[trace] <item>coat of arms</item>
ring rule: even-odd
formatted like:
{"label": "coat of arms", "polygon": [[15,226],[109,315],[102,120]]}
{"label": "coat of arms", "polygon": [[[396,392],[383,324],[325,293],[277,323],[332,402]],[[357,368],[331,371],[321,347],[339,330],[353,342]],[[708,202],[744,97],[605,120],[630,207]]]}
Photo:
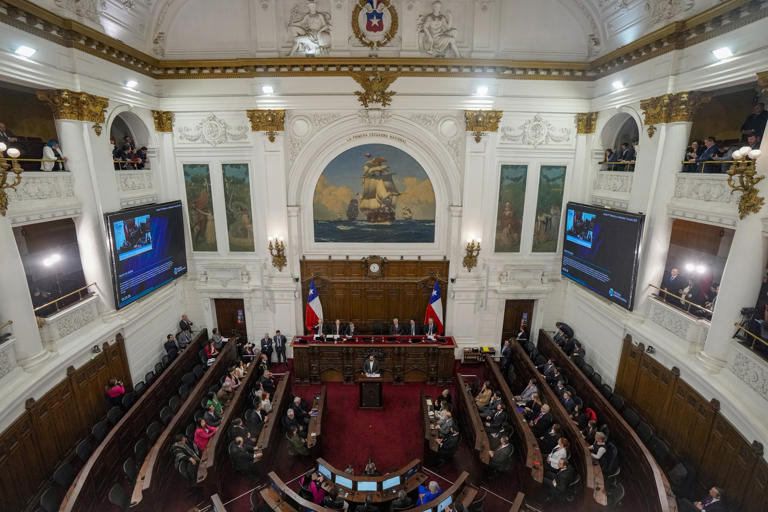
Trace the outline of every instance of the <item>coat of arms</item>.
{"label": "coat of arms", "polygon": [[363,45],[374,49],[387,44],[395,37],[398,29],[398,16],[395,7],[391,5],[390,0],[357,0],[352,15],[352,30],[356,37]]}

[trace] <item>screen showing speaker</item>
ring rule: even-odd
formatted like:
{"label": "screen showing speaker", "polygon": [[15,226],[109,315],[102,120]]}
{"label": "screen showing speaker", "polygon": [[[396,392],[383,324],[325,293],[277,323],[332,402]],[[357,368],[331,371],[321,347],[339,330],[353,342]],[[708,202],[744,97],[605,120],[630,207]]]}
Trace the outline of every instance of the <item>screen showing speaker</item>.
{"label": "screen showing speaker", "polygon": [[605,208],[569,202],[567,206],[561,271],[562,275],[578,283],[596,293],[627,309],[632,310],[636,283],[640,244],[645,215],[618,211]]}
{"label": "screen showing speaker", "polygon": [[111,213],[105,214],[105,218],[111,255],[111,266],[116,308],[121,308],[146,295],[186,273],[187,267],[182,208],[180,200],[167,203],[147,205]]}

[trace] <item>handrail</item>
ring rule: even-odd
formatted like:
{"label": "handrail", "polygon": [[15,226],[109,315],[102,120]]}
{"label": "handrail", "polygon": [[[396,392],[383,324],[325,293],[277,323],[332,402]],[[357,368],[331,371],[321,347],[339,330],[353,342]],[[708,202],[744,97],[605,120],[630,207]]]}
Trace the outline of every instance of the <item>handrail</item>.
{"label": "handrail", "polygon": [[35,310],[32,311],[36,312],[49,306],[56,303],[56,309],[58,312],[59,308],[57,302],[77,293],[80,293],[81,291],[86,289],[97,284],[95,281],[82,287],[74,291],[60,297],[50,302],[33,309]]}
{"label": "handrail", "polygon": [[23,162],[27,161],[32,162],[57,162],[66,163],[66,161],[62,159],[40,159],[22,158],[18,158],[4,157],[9,160]]}
{"label": "handrail", "polygon": [[125,164],[129,165],[133,165],[133,169],[114,169],[117,170],[151,170],[146,165],[146,163],[143,164],[143,168],[141,169],[138,168],[138,163],[142,162],[139,158],[139,162],[133,160],[117,159],[113,159],[113,164],[118,164],[122,165]]}
{"label": "handrail", "polygon": [[[606,171],[611,172],[633,172],[629,171],[629,167],[636,165],[636,161],[613,161],[615,162],[608,161],[602,161],[597,163],[600,165],[610,166],[611,168]],[[618,167],[624,166],[623,170],[618,171],[613,167]]]}
{"label": "handrail", "polygon": [[696,303],[689,301],[681,296],[675,294],[666,290],[664,290],[657,286],[650,283],[647,285],[658,290],[662,293],[666,295],[670,295],[684,302],[710,314],[713,314],[713,311],[702,306]]}
{"label": "handrail", "polygon": [[754,334],[747,329],[737,323],[734,323],[734,326],[738,328],[739,330],[743,331],[753,338],[752,344],[750,348],[754,351],[756,341],[758,341],[767,346],[768,346],[768,342],[760,337]]}
{"label": "handrail", "polygon": [[0,325],[0,329],[1,329],[5,328],[13,324],[13,320],[9,320]]}
{"label": "handrail", "polygon": [[[708,164],[715,164],[719,165],[724,164],[730,164],[737,163],[737,160],[712,160],[697,162],[694,160],[685,160],[680,163],[684,166],[687,165],[695,165],[698,167],[701,163],[701,171],[697,170],[696,173],[703,173],[707,163]],[[713,174],[718,174],[716,173],[710,173]]]}

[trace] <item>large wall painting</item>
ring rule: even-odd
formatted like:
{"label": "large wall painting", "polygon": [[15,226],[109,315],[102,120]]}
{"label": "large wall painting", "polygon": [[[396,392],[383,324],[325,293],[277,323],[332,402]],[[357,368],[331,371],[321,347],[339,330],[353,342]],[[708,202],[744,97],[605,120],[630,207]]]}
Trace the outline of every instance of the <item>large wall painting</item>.
{"label": "large wall painting", "polygon": [[365,144],[347,150],[336,157],[326,166],[317,182],[313,199],[314,231],[315,242],[353,243],[433,243],[435,239],[435,196],[431,182],[423,168],[413,157],[398,148],[383,144]]}
{"label": "large wall painting", "polygon": [[520,248],[521,235],[527,176],[527,165],[501,165],[497,221],[495,239],[495,252],[519,252]]}
{"label": "large wall painting", "polygon": [[559,225],[565,184],[566,166],[552,166],[542,165],[540,171],[537,206],[532,247],[532,252],[556,252],[559,238]]}
{"label": "large wall painting", "polygon": [[192,244],[193,251],[217,251],[217,247],[211,189],[209,166],[205,164],[184,164],[183,167]]}
{"label": "large wall painting", "polygon": [[254,240],[249,175],[249,168],[247,164],[222,164],[223,181],[228,231],[229,250],[233,252],[254,252]]}

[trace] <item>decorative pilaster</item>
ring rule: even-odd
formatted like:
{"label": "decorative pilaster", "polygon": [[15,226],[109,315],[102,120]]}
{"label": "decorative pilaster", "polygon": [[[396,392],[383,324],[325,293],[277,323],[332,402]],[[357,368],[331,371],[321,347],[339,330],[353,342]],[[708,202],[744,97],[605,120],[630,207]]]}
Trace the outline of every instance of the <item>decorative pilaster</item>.
{"label": "decorative pilaster", "polygon": [[656,124],[679,122],[691,122],[695,114],[703,104],[707,103],[711,100],[711,96],[707,94],[695,91],[684,91],[673,94],[665,94],[660,96],[642,100],[640,106],[644,113],[644,123],[647,127],[648,136],[652,138],[656,130]]}
{"label": "decorative pilaster", "polygon": [[577,134],[591,134],[595,133],[596,125],[598,114],[597,112],[591,112],[587,113],[576,113],[577,130]]}
{"label": "decorative pilaster", "polygon": [[768,70],[763,72],[757,72],[757,78],[758,86],[762,94],[768,94]]}
{"label": "decorative pilaster", "polygon": [[152,110],[152,113],[154,121],[155,129],[157,132],[161,132],[168,133],[173,132],[173,126],[174,116],[173,112],[169,111],[162,111]]}
{"label": "decorative pilaster", "polygon": [[109,102],[109,99],[82,92],[77,92],[66,89],[55,89],[51,90],[37,90],[37,98],[48,105],[51,109],[55,119],[64,119],[90,122],[95,123],[92,127],[98,137],[102,131],[101,124],[105,122],[105,112]]}
{"label": "decorative pilaster", "polygon": [[250,121],[252,131],[264,131],[270,142],[274,142],[277,132],[284,132],[285,110],[247,110],[246,113]]}
{"label": "decorative pilaster", "polygon": [[503,111],[495,110],[465,110],[465,128],[467,132],[472,132],[477,143],[481,141],[482,136],[489,132],[498,132],[500,121],[503,115]]}

